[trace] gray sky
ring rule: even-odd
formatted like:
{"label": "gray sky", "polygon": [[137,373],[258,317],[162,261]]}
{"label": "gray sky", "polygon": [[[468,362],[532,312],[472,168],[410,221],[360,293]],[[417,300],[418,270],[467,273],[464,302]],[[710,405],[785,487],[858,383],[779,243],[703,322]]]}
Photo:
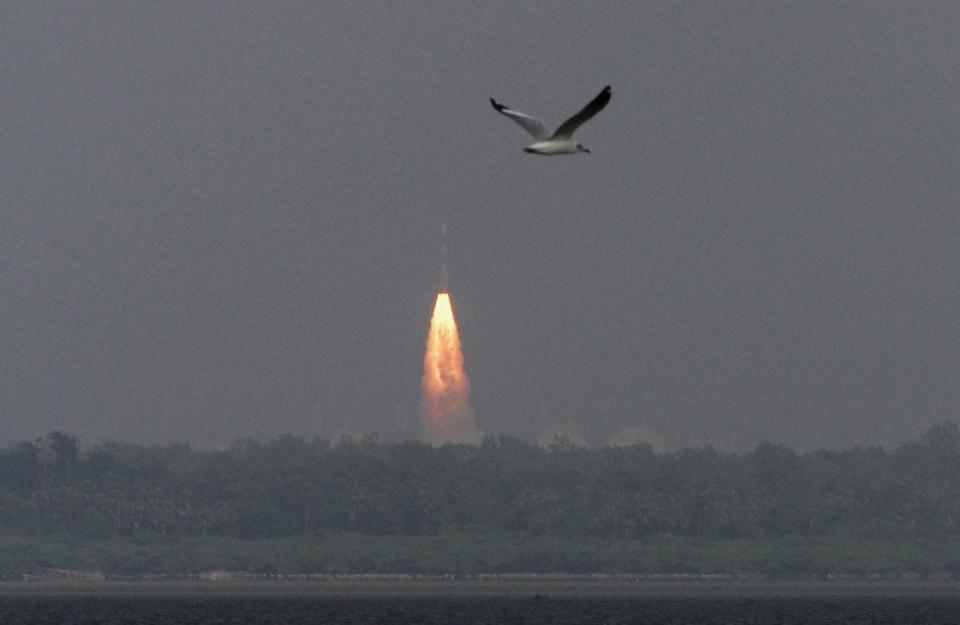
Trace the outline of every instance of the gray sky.
{"label": "gray sky", "polygon": [[[707,443],[738,450],[766,439],[806,448],[891,443],[916,436],[934,421],[960,418],[960,92],[960,5],[953,3],[582,3],[437,4],[27,2],[0,6],[0,331],[0,442],[62,429],[91,442],[106,438],[222,445],[238,437],[384,430],[417,411],[423,349],[438,276],[440,222],[450,227],[450,280],[480,427],[529,437],[570,422],[593,444],[636,426],[669,447]],[[544,159],[522,153],[530,138],[488,106],[489,95],[555,125],[608,85],[614,86],[611,105],[576,135],[594,154]]]}

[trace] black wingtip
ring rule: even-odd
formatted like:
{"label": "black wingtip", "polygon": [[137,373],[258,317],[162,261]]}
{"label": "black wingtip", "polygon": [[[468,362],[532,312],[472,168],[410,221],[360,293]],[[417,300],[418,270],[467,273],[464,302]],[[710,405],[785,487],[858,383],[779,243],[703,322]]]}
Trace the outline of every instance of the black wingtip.
{"label": "black wingtip", "polygon": [[612,99],[611,87],[607,84],[594,100],[601,108],[606,106],[606,104]]}
{"label": "black wingtip", "polygon": [[502,112],[506,107],[503,105],[499,103],[491,97],[490,101],[494,109],[498,111],[498,112]]}

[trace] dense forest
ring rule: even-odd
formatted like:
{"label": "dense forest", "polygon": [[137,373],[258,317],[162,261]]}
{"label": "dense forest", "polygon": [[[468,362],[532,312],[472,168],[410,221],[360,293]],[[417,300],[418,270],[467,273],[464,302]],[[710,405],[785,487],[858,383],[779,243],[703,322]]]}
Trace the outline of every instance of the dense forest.
{"label": "dense forest", "polygon": [[[584,449],[561,437],[546,449],[509,436],[487,437],[480,446],[382,442],[375,439],[307,440],[287,435],[267,443],[241,439],[225,450],[198,450],[187,445],[143,446],[112,442],[81,449],[76,439],[58,431],[38,440],[13,444],[0,452],[0,537],[0,574],[10,574],[16,568],[58,564],[55,557],[44,560],[25,547],[53,540],[91,544],[198,544],[212,540],[229,540],[231,545],[280,540],[319,542],[366,536],[380,544],[435,545],[446,537],[523,537],[528,541],[551,541],[561,552],[569,545],[630,545],[642,541],[698,540],[721,544],[759,544],[822,539],[891,544],[906,540],[957,544],[960,534],[960,432],[953,422],[933,426],[920,439],[891,449],[869,448],[798,453],[782,445],[764,443],[746,453],[723,453],[709,447],[657,454],[646,444],[620,448]],[[584,564],[550,564],[548,570],[606,566],[595,558]],[[355,569],[402,570],[402,564],[367,564]],[[499,568],[537,568],[536,561],[521,565],[500,560]],[[940,562],[934,566],[960,569],[960,563]],[[331,570],[319,564],[298,569]],[[195,562],[185,569],[206,566]]]}

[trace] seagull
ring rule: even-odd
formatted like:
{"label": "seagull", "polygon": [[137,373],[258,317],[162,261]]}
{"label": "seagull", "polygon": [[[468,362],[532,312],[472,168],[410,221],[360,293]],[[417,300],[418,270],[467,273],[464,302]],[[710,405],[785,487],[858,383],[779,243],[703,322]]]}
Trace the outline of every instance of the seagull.
{"label": "seagull", "polygon": [[528,115],[510,108],[490,98],[491,103],[494,109],[514,121],[538,140],[523,150],[528,153],[544,155],[574,154],[581,152],[592,153],[581,144],[573,141],[572,135],[579,127],[598,113],[607,105],[611,98],[611,87],[606,85],[600,93],[581,110],[561,124],[551,136],[540,121]]}

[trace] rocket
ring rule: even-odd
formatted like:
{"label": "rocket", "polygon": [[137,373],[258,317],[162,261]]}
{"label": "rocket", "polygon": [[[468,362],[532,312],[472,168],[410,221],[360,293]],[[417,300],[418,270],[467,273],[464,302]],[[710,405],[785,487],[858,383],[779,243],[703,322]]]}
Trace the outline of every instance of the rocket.
{"label": "rocket", "polygon": [[440,293],[448,292],[447,255],[447,227],[445,221],[441,226],[441,261],[440,265],[441,271]]}

